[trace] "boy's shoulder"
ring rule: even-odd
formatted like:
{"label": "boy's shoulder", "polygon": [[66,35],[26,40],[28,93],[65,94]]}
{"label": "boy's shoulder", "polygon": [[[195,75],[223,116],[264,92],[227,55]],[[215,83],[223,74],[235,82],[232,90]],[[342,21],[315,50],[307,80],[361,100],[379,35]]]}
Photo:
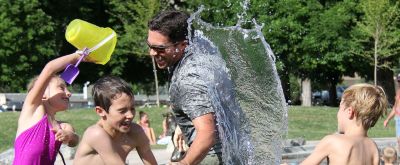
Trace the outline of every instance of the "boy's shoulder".
{"label": "boy's shoulder", "polygon": [[319,144],[331,149],[335,150],[337,147],[341,146],[346,145],[347,142],[348,144],[347,137],[342,134],[331,134],[326,136],[322,139],[321,140]]}
{"label": "boy's shoulder", "polygon": [[107,133],[102,127],[97,124],[92,124],[94,125],[89,126],[85,131],[83,135],[83,136],[90,137],[97,137],[95,138],[105,136],[109,135]]}
{"label": "boy's shoulder", "polygon": [[130,136],[136,136],[143,133],[144,135],[144,131],[143,129],[139,124],[132,122],[131,125],[130,132],[129,130]]}

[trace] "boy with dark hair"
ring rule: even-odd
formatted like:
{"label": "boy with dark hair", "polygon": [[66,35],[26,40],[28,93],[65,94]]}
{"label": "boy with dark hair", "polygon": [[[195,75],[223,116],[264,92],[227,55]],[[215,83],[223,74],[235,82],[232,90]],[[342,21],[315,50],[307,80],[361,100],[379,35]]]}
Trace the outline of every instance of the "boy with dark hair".
{"label": "boy with dark hair", "polygon": [[74,161],[75,165],[101,164],[124,165],[128,154],[134,149],[136,149],[144,164],[157,164],[153,154],[150,148],[149,141],[142,128],[138,125],[132,122],[135,115],[134,98],[131,87],[125,81],[120,78],[112,76],[108,76],[98,80],[95,84],[92,91],[95,105],[95,111],[100,117],[99,121],[86,129],[76,153]]}

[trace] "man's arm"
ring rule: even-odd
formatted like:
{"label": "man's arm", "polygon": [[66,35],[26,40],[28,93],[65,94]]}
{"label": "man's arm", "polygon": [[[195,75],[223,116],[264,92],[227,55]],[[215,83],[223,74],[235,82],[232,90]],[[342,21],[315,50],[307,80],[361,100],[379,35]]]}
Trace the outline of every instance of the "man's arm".
{"label": "man's arm", "polygon": [[331,151],[330,145],[333,143],[332,140],[332,135],[328,135],[323,138],[315,148],[311,155],[310,155],[299,165],[317,165],[321,163],[326,157],[328,157]]}
{"label": "man's arm", "polygon": [[180,163],[185,164],[198,164],[202,161],[209,151],[211,147],[215,144],[216,135],[215,132],[216,127],[215,122],[214,115],[213,113],[209,113],[196,118],[192,121],[196,130],[196,136],[188,151],[187,151],[185,156],[183,160],[180,161]]}

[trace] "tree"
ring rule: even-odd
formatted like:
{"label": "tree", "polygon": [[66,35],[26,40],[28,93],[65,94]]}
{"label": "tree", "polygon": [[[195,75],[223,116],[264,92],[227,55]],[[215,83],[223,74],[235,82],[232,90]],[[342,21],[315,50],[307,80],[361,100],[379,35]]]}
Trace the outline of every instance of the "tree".
{"label": "tree", "polygon": [[350,47],[349,47],[351,39],[350,35],[351,29],[355,26],[354,15],[355,11],[354,10],[356,3],[349,1],[345,1],[341,2],[332,3],[325,4],[321,4],[322,10],[318,14],[311,18],[308,24],[309,31],[305,36],[301,46],[305,54],[297,58],[302,62],[298,64],[300,74],[306,75],[315,82],[318,81],[326,85],[329,89],[330,98],[329,103],[331,105],[338,105],[338,102],[336,94],[336,85],[341,82],[342,75],[354,75],[355,70],[352,63],[354,57],[349,53]]}
{"label": "tree", "polygon": [[32,74],[39,74],[46,62],[55,56],[56,52],[56,43],[54,37],[54,23],[52,17],[46,14],[41,8],[41,4],[36,0],[5,0],[0,3],[0,41],[0,63],[0,92],[20,92],[24,91],[28,80],[32,78]]}
{"label": "tree", "polygon": [[356,27],[352,32],[354,41],[353,50],[352,52],[363,59],[368,61],[369,65],[374,67],[374,83],[383,86],[383,87],[388,95],[389,102],[393,103],[394,89],[393,74],[392,67],[393,69],[394,62],[400,55],[400,49],[399,38],[400,34],[399,21],[399,3],[388,0],[365,0],[360,3],[360,7],[362,15]]}

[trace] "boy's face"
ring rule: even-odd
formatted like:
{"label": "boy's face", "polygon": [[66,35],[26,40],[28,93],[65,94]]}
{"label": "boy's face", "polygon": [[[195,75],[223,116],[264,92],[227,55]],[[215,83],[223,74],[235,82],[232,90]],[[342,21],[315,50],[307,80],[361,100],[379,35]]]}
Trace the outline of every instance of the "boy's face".
{"label": "boy's face", "polygon": [[47,100],[52,107],[59,110],[64,110],[68,108],[69,104],[69,98],[71,97],[71,93],[67,88],[66,84],[65,83],[62,79],[57,77],[58,78],[52,78],[44,94],[43,98],[47,99]]}
{"label": "boy's face", "polygon": [[102,114],[103,119],[105,119],[105,123],[109,125],[109,127],[113,128],[113,129],[123,133],[125,133],[129,132],[131,125],[131,123],[135,115],[134,98],[130,97],[124,93],[116,95],[116,99],[111,100],[111,106],[109,107],[109,111],[107,114],[104,110]]}

